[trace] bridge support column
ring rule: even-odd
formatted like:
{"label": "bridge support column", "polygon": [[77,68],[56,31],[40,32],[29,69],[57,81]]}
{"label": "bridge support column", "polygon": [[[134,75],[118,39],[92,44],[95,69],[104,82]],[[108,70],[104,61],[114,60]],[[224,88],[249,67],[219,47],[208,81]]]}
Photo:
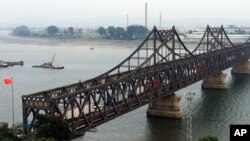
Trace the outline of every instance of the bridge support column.
{"label": "bridge support column", "polygon": [[180,109],[179,102],[181,98],[181,97],[174,94],[173,95],[164,97],[164,98],[154,101],[150,103],[147,112],[147,116],[157,117],[172,118],[181,118],[182,116]]}
{"label": "bridge support column", "polygon": [[250,74],[250,62],[249,61],[245,61],[247,62],[244,62],[238,65],[234,66],[233,65],[232,72],[232,73],[237,74]]}
{"label": "bridge support column", "polygon": [[204,79],[203,80],[202,84],[202,88],[215,89],[227,89],[227,83],[226,78],[227,74],[226,73],[222,73],[222,72],[217,74],[213,74],[209,76],[208,76]]}

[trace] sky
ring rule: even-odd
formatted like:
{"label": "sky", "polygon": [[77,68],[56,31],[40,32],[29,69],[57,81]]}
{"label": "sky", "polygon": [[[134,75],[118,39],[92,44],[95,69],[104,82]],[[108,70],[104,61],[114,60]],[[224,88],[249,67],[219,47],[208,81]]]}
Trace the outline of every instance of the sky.
{"label": "sky", "polygon": [[162,25],[165,26],[179,25],[183,26],[196,25],[219,24],[227,24],[250,25],[250,0],[0,0],[0,27],[14,27],[20,25],[26,25],[32,27],[45,27],[49,25],[67,26],[90,27],[107,26],[112,25],[125,27],[126,25],[127,13],[129,18],[129,25],[136,24],[144,25],[144,6],[146,2],[148,5],[148,26],[159,25],[159,13],[162,12]]}

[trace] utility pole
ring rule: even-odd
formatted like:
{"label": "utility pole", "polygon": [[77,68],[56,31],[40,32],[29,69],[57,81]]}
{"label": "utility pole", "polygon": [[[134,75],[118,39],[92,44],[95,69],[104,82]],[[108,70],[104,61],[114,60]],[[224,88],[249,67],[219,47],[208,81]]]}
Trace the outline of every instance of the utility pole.
{"label": "utility pole", "polygon": [[[145,3],[145,26],[148,30],[147,23],[147,3]],[[148,58],[148,41],[146,41],[146,58]],[[148,61],[147,66],[150,66],[150,61]]]}
{"label": "utility pole", "polygon": [[127,20],[126,27],[127,29],[129,22],[129,18],[127,13]]}
{"label": "utility pole", "polygon": [[192,141],[192,104],[191,106],[192,102],[192,98],[195,94],[196,93],[192,93],[190,92],[186,94],[186,98],[188,103],[187,118],[187,134],[186,138],[187,137],[186,141]]}
{"label": "utility pole", "polygon": [[145,26],[147,29],[147,3],[145,3]]}
{"label": "utility pole", "polygon": [[159,28],[161,31],[162,27],[162,15],[160,11],[159,24]]}

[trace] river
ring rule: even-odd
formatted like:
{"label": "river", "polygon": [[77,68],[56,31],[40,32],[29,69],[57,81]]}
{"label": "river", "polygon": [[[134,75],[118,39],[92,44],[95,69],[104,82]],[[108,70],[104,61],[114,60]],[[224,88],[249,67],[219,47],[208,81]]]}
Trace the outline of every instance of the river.
{"label": "river", "polygon": [[[22,115],[21,96],[43,90],[76,82],[80,80],[86,80],[102,73],[108,70],[119,63],[126,57],[139,45],[138,41],[129,42],[127,41],[103,41],[89,40],[78,42],[62,41],[58,40],[34,39],[18,38],[8,36],[8,31],[0,31],[0,59],[7,61],[15,61],[24,60],[24,66],[17,66],[6,68],[0,68],[0,80],[2,81],[5,77],[12,76],[14,80],[15,122],[22,122]],[[181,103],[181,110],[183,114],[183,118],[178,120],[159,118],[150,118],[146,116],[147,105],[119,117],[101,125],[96,128],[96,132],[87,132],[84,136],[74,139],[74,141],[159,141],[182,141],[186,140],[186,123],[187,103],[185,97],[186,92],[196,92],[192,102],[193,112],[193,139],[196,141],[203,135],[212,134],[218,137],[220,141],[229,141],[229,124],[250,124],[250,86],[250,75],[231,75],[229,68],[227,71],[228,90],[201,90],[201,81],[177,92],[177,94],[182,96]],[[12,123],[11,100],[11,87],[0,83],[0,121]],[[38,65],[51,60],[55,52],[57,54],[53,63],[62,65],[66,68],[62,70],[39,69],[30,67],[33,65]],[[89,49],[94,47],[94,51]]]}

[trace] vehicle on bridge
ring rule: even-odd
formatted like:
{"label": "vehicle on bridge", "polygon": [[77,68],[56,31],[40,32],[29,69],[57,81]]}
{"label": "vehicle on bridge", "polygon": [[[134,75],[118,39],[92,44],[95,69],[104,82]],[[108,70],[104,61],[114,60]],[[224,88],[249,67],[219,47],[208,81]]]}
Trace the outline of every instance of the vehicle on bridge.
{"label": "vehicle on bridge", "polygon": [[[79,108],[80,106],[82,109],[83,105],[81,105],[83,104],[79,105],[79,107],[75,104],[70,105],[68,108],[65,109],[61,106],[59,107],[61,111],[64,111],[65,113],[65,119],[70,120],[68,119],[77,118],[80,116],[80,112]],[[89,113],[89,106],[89,102],[86,102],[85,107],[84,105],[83,112],[86,113],[84,114]],[[55,117],[60,118],[61,118],[60,114],[57,112],[55,112]],[[95,108],[93,104],[90,108],[91,110],[90,112],[93,112],[96,107]],[[62,114],[64,114],[63,112]]]}
{"label": "vehicle on bridge", "polygon": [[162,85],[162,81],[159,79],[155,79],[157,80],[150,81],[146,84],[146,88],[149,89],[159,89]]}

